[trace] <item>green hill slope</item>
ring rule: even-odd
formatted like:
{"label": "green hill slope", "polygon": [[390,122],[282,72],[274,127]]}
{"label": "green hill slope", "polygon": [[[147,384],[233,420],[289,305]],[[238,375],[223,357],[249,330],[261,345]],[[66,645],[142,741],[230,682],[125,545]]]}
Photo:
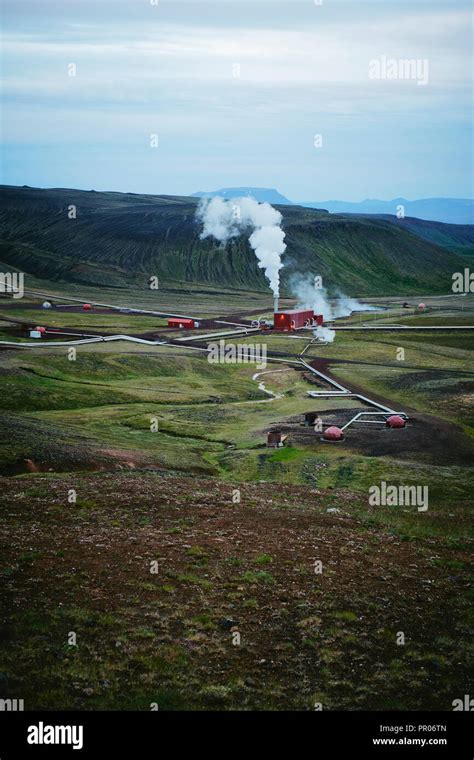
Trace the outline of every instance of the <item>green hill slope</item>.
{"label": "green hill slope", "polygon": [[[36,277],[51,280],[120,287],[142,284],[151,276],[158,275],[162,284],[174,282],[199,282],[251,290],[264,290],[268,287],[265,278],[245,237],[233,240],[224,249],[212,240],[199,240],[200,228],[195,219],[197,199],[184,197],[144,195],[58,189],[47,190],[2,186],[0,190],[0,261]],[[406,293],[441,293],[450,290],[452,273],[461,270],[466,261],[457,253],[380,219],[331,215],[324,211],[296,206],[280,206],[287,244],[282,273],[283,291],[292,274],[321,274],[330,290],[340,289],[351,295],[380,295]],[[77,218],[70,219],[67,212],[75,205]]]}
{"label": "green hill slope", "polygon": [[402,229],[406,229],[422,238],[454,252],[468,256],[474,255],[474,225],[470,224],[451,224],[434,221],[429,221],[412,217],[407,217],[400,219],[392,215],[376,215],[371,218],[382,219]]}

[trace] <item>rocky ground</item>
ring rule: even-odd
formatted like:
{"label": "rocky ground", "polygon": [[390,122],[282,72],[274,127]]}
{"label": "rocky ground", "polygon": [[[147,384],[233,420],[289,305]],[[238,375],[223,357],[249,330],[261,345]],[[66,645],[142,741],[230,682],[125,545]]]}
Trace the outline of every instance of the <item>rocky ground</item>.
{"label": "rocky ground", "polygon": [[0,523],[2,593],[0,669],[0,695],[25,699],[25,709],[148,709],[155,701],[161,709],[313,709],[317,703],[324,709],[451,709],[452,701],[468,692],[468,616],[469,606],[468,545],[429,528],[430,513],[415,518],[427,521],[425,534],[396,531],[376,520],[375,511],[388,508],[368,506],[364,494],[261,483],[238,485],[165,473],[122,472],[1,478]]}

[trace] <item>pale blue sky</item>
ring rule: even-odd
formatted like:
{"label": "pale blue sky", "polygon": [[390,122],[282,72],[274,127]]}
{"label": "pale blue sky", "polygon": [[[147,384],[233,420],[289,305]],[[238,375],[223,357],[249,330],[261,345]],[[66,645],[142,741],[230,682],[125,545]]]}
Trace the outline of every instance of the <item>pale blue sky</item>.
{"label": "pale blue sky", "polygon": [[[3,0],[3,160],[2,183],[175,194],[240,185],[275,187],[293,200],[442,197],[472,197],[472,108],[470,3],[463,0],[349,0],[324,0],[320,7],[311,0],[226,0],[206,1],[148,0]],[[382,58],[428,60],[429,78],[425,87],[414,80],[370,80],[369,61]],[[150,134],[158,134],[158,148],[150,147]],[[322,148],[314,147],[314,135],[322,134]],[[67,76],[70,63],[77,65],[76,77]]]}

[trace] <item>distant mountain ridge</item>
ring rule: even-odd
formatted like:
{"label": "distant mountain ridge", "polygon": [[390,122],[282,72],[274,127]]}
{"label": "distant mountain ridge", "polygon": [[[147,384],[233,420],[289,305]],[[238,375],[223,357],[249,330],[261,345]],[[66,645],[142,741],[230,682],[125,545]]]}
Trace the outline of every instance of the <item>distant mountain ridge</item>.
{"label": "distant mountain ridge", "polygon": [[429,221],[435,221],[453,224],[474,224],[474,200],[458,198],[427,198],[410,201],[404,198],[397,198],[386,201],[375,199],[366,199],[360,202],[349,202],[336,200],[320,201],[301,201],[300,205],[312,208],[325,208],[331,213],[374,214],[392,215],[396,216],[399,208],[403,207],[405,217],[414,217]]}
{"label": "distant mountain ridge", "polygon": [[242,187],[232,187],[230,188],[222,188],[219,190],[206,192],[200,191],[191,194],[191,197],[210,198],[218,196],[224,198],[233,198],[249,196],[260,202],[267,202],[271,204],[282,205],[294,205],[293,202],[281,194],[274,188]]}
{"label": "distant mountain ridge", "polygon": [[404,198],[395,198],[391,200],[367,199],[360,202],[353,202],[337,200],[317,201],[292,201],[273,188],[244,187],[223,188],[213,191],[200,191],[192,194],[191,197],[208,198],[216,197],[231,198],[250,196],[261,202],[266,202],[277,205],[295,205],[322,210],[337,214],[350,214],[365,215],[369,214],[397,216],[402,206],[405,217],[413,217],[423,220],[441,222],[451,224],[470,225],[474,224],[474,200],[459,198],[430,198],[418,199],[411,201]]}

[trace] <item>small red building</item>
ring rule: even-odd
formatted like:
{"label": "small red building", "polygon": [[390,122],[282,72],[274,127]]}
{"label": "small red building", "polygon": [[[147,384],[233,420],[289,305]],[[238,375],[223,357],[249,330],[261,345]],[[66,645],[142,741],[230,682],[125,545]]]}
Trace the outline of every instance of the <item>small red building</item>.
{"label": "small red building", "polygon": [[195,328],[195,322],[193,319],[185,318],[168,318],[168,326],[177,329],[191,329]]}
{"label": "small red building", "polygon": [[314,317],[314,310],[290,310],[288,311],[280,311],[274,313],[274,330],[289,331],[301,328],[310,323]]}

